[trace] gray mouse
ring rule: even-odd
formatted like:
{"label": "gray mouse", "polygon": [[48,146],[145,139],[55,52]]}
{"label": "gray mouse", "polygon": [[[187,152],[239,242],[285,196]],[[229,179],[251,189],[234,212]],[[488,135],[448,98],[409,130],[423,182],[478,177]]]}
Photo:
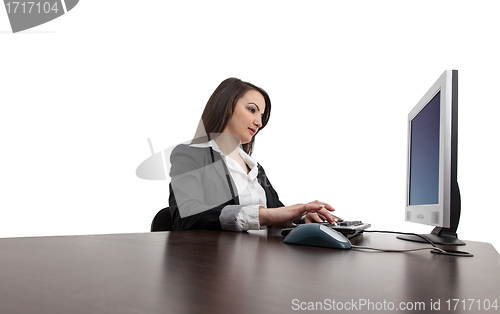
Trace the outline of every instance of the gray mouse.
{"label": "gray mouse", "polygon": [[311,223],[309,224],[305,224],[299,225],[295,228],[285,237],[284,242],[290,244],[294,244],[314,246],[341,249],[351,249],[351,242],[343,235],[339,232],[320,224]]}

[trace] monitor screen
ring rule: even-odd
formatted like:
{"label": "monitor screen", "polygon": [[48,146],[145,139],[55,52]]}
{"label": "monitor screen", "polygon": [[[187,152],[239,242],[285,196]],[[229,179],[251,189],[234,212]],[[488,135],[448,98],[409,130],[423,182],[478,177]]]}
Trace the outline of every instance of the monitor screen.
{"label": "monitor screen", "polygon": [[440,136],[440,91],[432,99],[415,117],[411,122],[410,149],[410,175],[409,198],[409,205],[426,205],[439,203],[439,154],[440,144],[439,140]]}

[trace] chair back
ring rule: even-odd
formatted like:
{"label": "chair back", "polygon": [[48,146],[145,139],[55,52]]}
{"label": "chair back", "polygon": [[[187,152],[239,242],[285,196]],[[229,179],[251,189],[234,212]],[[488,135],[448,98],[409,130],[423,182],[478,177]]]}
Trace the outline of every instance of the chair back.
{"label": "chair back", "polygon": [[151,226],[151,232],[164,231],[173,231],[170,212],[169,207],[166,207],[161,210],[157,213],[153,219]]}

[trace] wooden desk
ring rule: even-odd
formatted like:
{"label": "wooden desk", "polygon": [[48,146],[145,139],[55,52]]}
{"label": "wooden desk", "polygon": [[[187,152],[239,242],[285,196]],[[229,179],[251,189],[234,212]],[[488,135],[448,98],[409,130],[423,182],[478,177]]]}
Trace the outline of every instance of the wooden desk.
{"label": "wooden desk", "polygon": [[[500,256],[490,244],[470,241],[463,249],[475,254],[472,258],[443,256],[424,251],[408,253],[374,253],[351,250],[337,250],[284,244],[282,237],[268,235],[266,231],[243,233],[208,231],[185,231],[183,232],[0,239],[0,313],[45,313],[49,314],[108,313],[298,313],[297,309],[320,303],[324,306],[358,306],[350,311],[355,313],[378,312],[396,313],[400,303],[413,304],[423,301],[426,311],[413,312],[430,312],[430,303],[439,301],[442,311],[447,309],[447,299],[465,300],[466,310],[460,302],[456,312],[476,313],[478,304],[474,303],[471,311],[468,299],[480,300],[481,310],[484,302],[500,299]],[[423,245],[395,239],[395,235],[365,234],[351,240],[353,243],[386,248],[409,248]],[[375,307],[395,305],[394,311],[368,310],[369,302]],[[500,309],[482,312],[500,313]],[[360,307],[363,299],[368,305]]]}

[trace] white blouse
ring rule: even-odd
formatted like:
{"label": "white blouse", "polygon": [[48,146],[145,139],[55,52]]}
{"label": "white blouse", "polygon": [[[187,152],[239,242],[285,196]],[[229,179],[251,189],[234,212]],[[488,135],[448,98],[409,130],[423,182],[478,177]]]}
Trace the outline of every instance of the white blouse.
{"label": "white blouse", "polygon": [[190,145],[194,147],[211,147],[220,154],[228,168],[230,174],[236,186],[240,204],[244,206],[240,209],[235,211],[233,206],[227,206],[223,208],[219,219],[223,230],[236,231],[257,230],[261,228],[259,221],[259,207],[262,206],[266,207],[267,201],[264,190],[257,180],[258,171],[257,162],[239,147],[239,154],[248,166],[250,170],[248,174],[236,161],[222,152],[214,140],[209,141],[211,142],[206,143]]}

